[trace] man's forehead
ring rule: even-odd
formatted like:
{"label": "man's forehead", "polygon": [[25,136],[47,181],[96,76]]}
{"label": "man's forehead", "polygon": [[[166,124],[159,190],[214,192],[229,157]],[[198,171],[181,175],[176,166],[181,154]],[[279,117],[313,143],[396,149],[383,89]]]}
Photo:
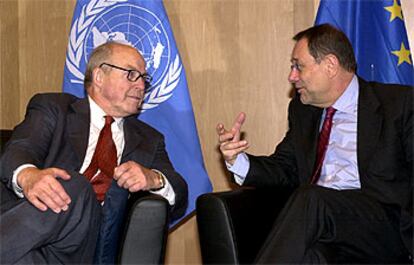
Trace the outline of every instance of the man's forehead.
{"label": "man's forehead", "polygon": [[115,55],[119,55],[130,54],[132,56],[140,56],[140,55],[137,50],[133,47],[124,45],[117,45],[113,47],[112,54]]}
{"label": "man's forehead", "polygon": [[139,52],[134,48],[125,46],[126,47],[121,47],[114,49],[112,55],[112,59],[117,61],[118,62],[122,62],[131,66],[137,67],[136,66],[140,67],[145,64],[145,62],[143,58]]}
{"label": "man's forehead", "polygon": [[291,58],[291,62],[297,62],[303,60],[304,60],[308,57],[311,56],[309,52],[308,45],[307,45],[308,43],[306,39],[302,39],[298,41],[297,41],[292,51]]}

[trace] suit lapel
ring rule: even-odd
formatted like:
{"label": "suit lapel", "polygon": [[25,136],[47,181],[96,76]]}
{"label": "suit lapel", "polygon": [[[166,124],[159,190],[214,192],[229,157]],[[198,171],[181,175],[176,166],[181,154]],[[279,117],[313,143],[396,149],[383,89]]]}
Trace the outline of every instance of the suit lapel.
{"label": "suit lapel", "polygon": [[380,115],[381,108],[378,100],[372,90],[369,86],[369,84],[359,78],[359,88],[358,111],[357,140],[357,150],[359,169],[361,176],[361,172],[365,172],[366,168],[368,165],[369,159],[376,146],[379,139],[380,134],[383,120],[382,119],[382,115]]}
{"label": "suit lapel", "polygon": [[67,119],[67,124],[69,140],[71,144],[74,148],[74,150],[78,157],[81,164],[86,154],[87,147],[88,143],[90,122],[90,112],[89,103],[87,99],[82,99],[77,101],[71,105],[73,112],[69,113]]}
{"label": "suit lapel", "polygon": [[136,116],[130,116],[126,118],[125,117],[124,125],[124,129],[125,145],[124,150],[122,156],[121,163],[126,161],[127,157],[134,151],[137,150],[137,146],[139,145],[143,138],[140,132],[138,124],[136,120]]}
{"label": "suit lapel", "polygon": [[[303,142],[303,150],[305,151],[306,163],[306,167],[307,172],[305,172],[304,176],[309,177],[313,174],[313,171],[315,166],[316,160],[317,146],[319,133],[319,129],[321,120],[322,113],[322,109],[314,107],[309,107],[311,109],[307,111],[312,115],[306,119],[302,119],[303,128],[300,137]],[[309,133],[308,135],[304,135],[304,133]]]}

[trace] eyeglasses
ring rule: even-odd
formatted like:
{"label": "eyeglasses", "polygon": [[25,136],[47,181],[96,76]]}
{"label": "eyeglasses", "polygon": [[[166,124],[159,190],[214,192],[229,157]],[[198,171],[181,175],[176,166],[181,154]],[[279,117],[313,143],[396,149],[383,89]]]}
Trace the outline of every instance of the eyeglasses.
{"label": "eyeglasses", "polygon": [[141,73],[140,71],[136,70],[127,69],[114,65],[107,63],[103,63],[99,66],[100,68],[105,65],[113,68],[127,72],[128,72],[127,77],[127,79],[131,82],[135,82],[140,78],[142,78],[146,84],[148,84],[152,81],[152,77],[149,74],[145,73]]}
{"label": "eyeglasses", "polygon": [[296,70],[300,72],[302,71],[303,66],[296,62],[292,62],[291,66],[291,70]]}

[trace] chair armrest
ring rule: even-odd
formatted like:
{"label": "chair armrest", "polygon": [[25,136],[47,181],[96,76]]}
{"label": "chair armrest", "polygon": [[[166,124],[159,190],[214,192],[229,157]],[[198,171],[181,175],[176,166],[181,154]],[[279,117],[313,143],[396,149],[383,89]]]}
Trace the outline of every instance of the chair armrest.
{"label": "chair armrest", "polygon": [[233,191],[204,194],[197,199],[197,219],[203,264],[247,264],[252,263],[270,231],[271,227],[277,216],[287,199],[291,191],[281,189],[277,190],[273,189],[253,189],[244,188]]}
{"label": "chair armrest", "polygon": [[169,210],[169,205],[166,199],[160,196],[152,194],[148,194],[144,196],[138,196],[130,198],[130,207],[126,217],[124,234],[120,244],[119,260],[118,264],[161,264],[164,262],[165,252],[168,234]]}

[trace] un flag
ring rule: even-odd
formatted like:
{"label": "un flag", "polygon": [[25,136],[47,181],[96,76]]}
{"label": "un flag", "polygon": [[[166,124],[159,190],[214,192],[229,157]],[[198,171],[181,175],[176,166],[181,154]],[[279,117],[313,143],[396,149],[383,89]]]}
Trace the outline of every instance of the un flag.
{"label": "un flag", "polygon": [[64,75],[63,91],[81,97],[85,97],[83,84],[84,74],[89,55],[94,48],[108,41],[115,41],[132,45],[142,53],[147,63],[147,71],[154,78],[150,88],[146,94],[139,119],[151,125],[164,134],[168,154],[176,170],[186,179],[189,189],[189,206],[187,210],[187,214],[192,212],[195,208],[195,200],[201,194],[212,191],[212,187],[205,169],[186,80],[184,68],[181,61],[167,15],[161,0],[130,0],[79,0],[75,8],[69,39]]}
{"label": "un flag", "polygon": [[357,71],[358,75],[369,81],[376,81],[384,83],[391,83],[409,85],[414,86],[414,74],[412,56],[410,50],[401,6],[399,0],[321,0],[315,24],[329,23],[342,30],[349,38],[354,48],[358,67]]}

